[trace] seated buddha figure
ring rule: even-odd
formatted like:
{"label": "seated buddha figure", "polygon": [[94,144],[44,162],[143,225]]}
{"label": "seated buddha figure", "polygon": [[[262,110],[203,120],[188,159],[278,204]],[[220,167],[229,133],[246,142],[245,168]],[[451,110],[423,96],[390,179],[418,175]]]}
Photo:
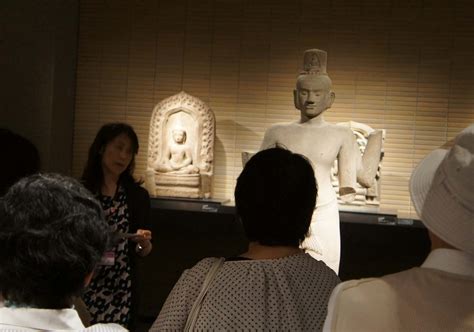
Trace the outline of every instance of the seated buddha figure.
{"label": "seated buddha figure", "polygon": [[157,172],[166,173],[189,174],[195,174],[199,173],[199,168],[193,165],[193,160],[191,148],[186,143],[186,130],[178,128],[172,130],[172,140],[167,146],[163,155],[163,159],[155,164],[155,169]]}

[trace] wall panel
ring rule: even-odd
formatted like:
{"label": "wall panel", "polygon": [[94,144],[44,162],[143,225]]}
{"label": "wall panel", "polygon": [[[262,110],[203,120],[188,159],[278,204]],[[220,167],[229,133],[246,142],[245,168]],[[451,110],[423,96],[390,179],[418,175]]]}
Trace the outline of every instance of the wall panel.
{"label": "wall panel", "polygon": [[142,176],[145,170],[149,120],[154,106],[161,100],[183,90],[207,102],[216,114],[217,130],[215,160],[214,197],[222,199],[231,199],[236,178],[241,170],[240,152],[258,150],[266,128],[275,123],[293,121],[299,117],[293,105],[292,92],[301,64],[303,50],[310,48],[320,48],[328,51],[328,72],[333,81],[336,101],[325,117],[330,122],[359,121],[387,131],[383,170],[381,211],[415,217],[408,193],[408,181],[413,168],[425,154],[449,140],[474,119],[474,34],[472,9],[469,1],[412,1],[368,0],[356,2],[347,1],[191,0],[173,0],[116,1],[82,0],[81,4],[74,146],[74,175],[79,176],[86,159],[87,149],[99,127],[107,121],[127,121],[136,128],[142,148],[137,159],[136,176]]}

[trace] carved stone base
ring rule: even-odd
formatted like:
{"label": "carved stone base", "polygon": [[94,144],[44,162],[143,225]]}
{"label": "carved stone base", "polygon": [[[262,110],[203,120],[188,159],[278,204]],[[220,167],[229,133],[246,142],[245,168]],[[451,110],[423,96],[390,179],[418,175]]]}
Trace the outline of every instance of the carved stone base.
{"label": "carved stone base", "polygon": [[198,198],[202,196],[200,188],[200,174],[155,174],[156,191],[155,192],[157,196],[170,196],[177,197]]}
{"label": "carved stone base", "polygon": [[155,196],[161,196],[182,197],[189,198],[210,198],[210,176],[203,174],[177,174],[159,173],[155,175]]}
{"label": "carved stone base", "polygon": [[200,187],[200,174],[177,174],[159,173],[154,176],[157,186],[173,186],[194,187]]}
{"label": "carved stone base", "polygon": [[202,198],[203,196],[199,188],[189,188],[185,187],[181,188],[176,186],[170,187],[161,186],[157,186],[156,189],[156,195],[159,196],[173,197],[194,198]]}

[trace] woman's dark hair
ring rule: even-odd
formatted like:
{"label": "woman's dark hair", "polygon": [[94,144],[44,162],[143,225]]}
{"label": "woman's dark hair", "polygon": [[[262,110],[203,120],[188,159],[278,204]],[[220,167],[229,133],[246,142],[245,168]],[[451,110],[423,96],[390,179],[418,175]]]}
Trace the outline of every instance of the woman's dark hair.
{"label": "woman's dark hair", "polygon": [[298,247],[304,239],[308,231],[316,201],[317,187],[313,169],[309,161],[303,156],[278,147],[261,151],[252,157],[247,163],[237,180],[235,191],[235,200],[237,213],[242,221],[244,229],[249,240],[258,242],[263,245],[275,246],[282,245]]}
{"label": "woman's dark hair", "polygon": [[110,123],[102,126],[98,132],[92,144],[89,149],[87,162],[82,175],[81,179],[86,188],[87,188],[94,193],[99,193],[104,178],[102,166],[102,156],[105,150],[106,145],[116,138],[118,135],[124,134],[128,136],[132,145],[132,159],[128,167],[121,175],[119,181],[126,186],[137,183],[133,177],[133,173],[135,165],[135,156],[138,152],[139,148],[138,138],[135,132],[131,126],[125,123]]}
{"label": "woman's dark hair", "polygon": [[85,280],[99,261],[109,241],[108,230],[100,204],[93,198],[90,192],[74,179],[54,174],[37,174],[22,179],[12,186],[4,197],[0,198],[0,291],[6,301],[16,304],[48,309],[59,309],[69,307],[73,296],[80,295],[84,287]]}

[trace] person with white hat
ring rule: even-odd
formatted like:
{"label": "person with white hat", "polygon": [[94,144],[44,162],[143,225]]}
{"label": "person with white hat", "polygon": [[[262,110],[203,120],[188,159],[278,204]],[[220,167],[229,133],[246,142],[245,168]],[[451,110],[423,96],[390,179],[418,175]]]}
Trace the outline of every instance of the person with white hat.
{"label": "person with white hat", "polygon": [[455,138],[453,147],[449,150],[439,149],[433,151],[421,161],[412,174],[410,182],[410,193],[415,209],[428,230],[431,241],[431,251],[422,266],[382,277],[348,281],[340,284],[333,291],[328,306],[328,312],[323,331],[474,331],[474,134],[474,125],[470,125]]}

